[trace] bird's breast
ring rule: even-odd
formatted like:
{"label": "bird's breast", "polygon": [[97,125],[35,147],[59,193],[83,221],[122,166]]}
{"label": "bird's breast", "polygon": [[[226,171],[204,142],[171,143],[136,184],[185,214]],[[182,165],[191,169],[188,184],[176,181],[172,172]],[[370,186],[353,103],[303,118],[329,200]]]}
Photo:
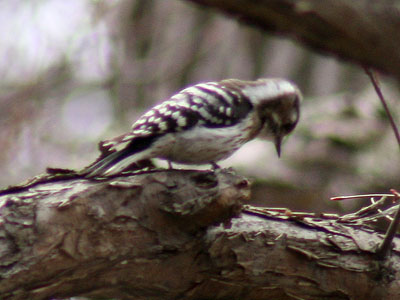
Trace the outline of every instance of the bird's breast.
{"label": "bird's breast", "polygon": [[191,129],[176,133],[165,135],[155,142],[154,147],[160,147],[160,157],[174,162],[186,164],[204,164],[221,160],[230,156],[244,144],[255,137],[260,130],[261,126],[253,116],[249,116],[236,125],[218,128],[209,128],[201,126],[196,126]]}

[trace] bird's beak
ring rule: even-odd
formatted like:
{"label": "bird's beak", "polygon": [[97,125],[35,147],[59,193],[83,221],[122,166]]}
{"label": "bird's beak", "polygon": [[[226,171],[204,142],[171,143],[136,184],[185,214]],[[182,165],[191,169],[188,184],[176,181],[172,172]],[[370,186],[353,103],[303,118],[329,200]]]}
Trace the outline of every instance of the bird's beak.
{"label": "bird's beak", "polygon": [[281,136],[277,136],[275,139],[275,146],[277,153],[278,157],[280,157],[281,153],[281,148],[282,138]]}

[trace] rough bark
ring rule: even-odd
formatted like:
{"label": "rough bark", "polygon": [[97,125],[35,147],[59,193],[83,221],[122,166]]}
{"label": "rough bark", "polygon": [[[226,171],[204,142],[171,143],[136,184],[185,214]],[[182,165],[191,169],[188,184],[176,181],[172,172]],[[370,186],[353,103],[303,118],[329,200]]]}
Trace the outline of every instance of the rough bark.
{"label": "rough bark", "polygon": [[1,193],[0,238],[0,299],[46,299],[79,296],[130,299],[372,299],[400,299],[400,240],[396,237],[392,254],[383,261],[378,261],[374,253],[382,238],[368,223],[376,212],[371,210],[343,217],[324,215],[318,217],[306,214],[297,214],[282,210],[259,209],[247,206],[242,211],[242,204],[249,199],[249,181],[229,170],[209,171],[164,170],[96,181],[91,181],[61,174],[42,177],[22,186],[5,190]]}
{"label": "rough bark", "polygon": [[189,0],[210,7],[215,7],[239,20],[270,32],[287,35],[323,53],[332,54],[345,60],[350,60],[362,65],[370,66],[400,79],[400,29],[400,9],[397,1],[389,0],[372,1],[367,0],[252,0]]}

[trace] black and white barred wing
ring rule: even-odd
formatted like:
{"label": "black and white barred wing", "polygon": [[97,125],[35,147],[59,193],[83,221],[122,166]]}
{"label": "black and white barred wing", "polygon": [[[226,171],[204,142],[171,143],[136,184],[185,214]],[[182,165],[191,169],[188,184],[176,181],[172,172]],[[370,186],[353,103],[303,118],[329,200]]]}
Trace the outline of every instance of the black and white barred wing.
{"label": "black and white barred wing", "polygon": [[216,82],[203,83],[187,88],[151,109],[138,119],[132,126],[131,132],[110,140],[104,141],[101,145],[111,151],[120,150],[121,146],[136,139],[141,141],[148,140],[153,140],[162,135],[188,130],[197,125],[213,128],[232,126],[245,117],[251,108],[250,102],[238,91],[233,90],[231,85],[239,81],[233,80],[226,80],[221,82],[226,84],[220,84]]}
{"label": "black and white barred wing", "polygon": [[180,94],[187,98],[183,100],[183,101],[188,103],[193,111],[197,112],[197,116],[199,120],[199,124],[205,127],[214,128],[231,126],[235,125],[248,114],[252,107],[251,103],[243,95],[240,91],[240,87],[236,85],[241,81],[231,79],[218,82],[213,82],[198,84],[182,91]]}
{"label": "black and white barred wing", "polygon": [[199,84],[186,89],[148,111],[133,124],[131,132],[118,137],[101,143],[101,149],[105,157],[87,168],[86,172],[92,176],[103,174],[108,175],[120,172],[139,160],[156,157],[164,151],[159,147],[152,147],[159,139],[164,138],[169,134],[189,131],[193,128],[201,126],[208,128],[214,128],[234,126],[249,113],[252,107],[251,103],[240,93],[239,81],[233,80],[226,80],[219,83],[213,82]]}

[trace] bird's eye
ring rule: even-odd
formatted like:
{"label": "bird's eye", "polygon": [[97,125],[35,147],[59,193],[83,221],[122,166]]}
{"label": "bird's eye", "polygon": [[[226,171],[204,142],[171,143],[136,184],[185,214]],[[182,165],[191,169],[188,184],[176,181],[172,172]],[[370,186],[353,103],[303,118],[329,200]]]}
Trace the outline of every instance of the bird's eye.
{"label": "bird's eye", "polygon": [[290,123],[285,123],[287,124],[283,124],[282,127],[283,131],[287,132],[287,133],[293,130],[294,129],[294,125],[296,124]]}

